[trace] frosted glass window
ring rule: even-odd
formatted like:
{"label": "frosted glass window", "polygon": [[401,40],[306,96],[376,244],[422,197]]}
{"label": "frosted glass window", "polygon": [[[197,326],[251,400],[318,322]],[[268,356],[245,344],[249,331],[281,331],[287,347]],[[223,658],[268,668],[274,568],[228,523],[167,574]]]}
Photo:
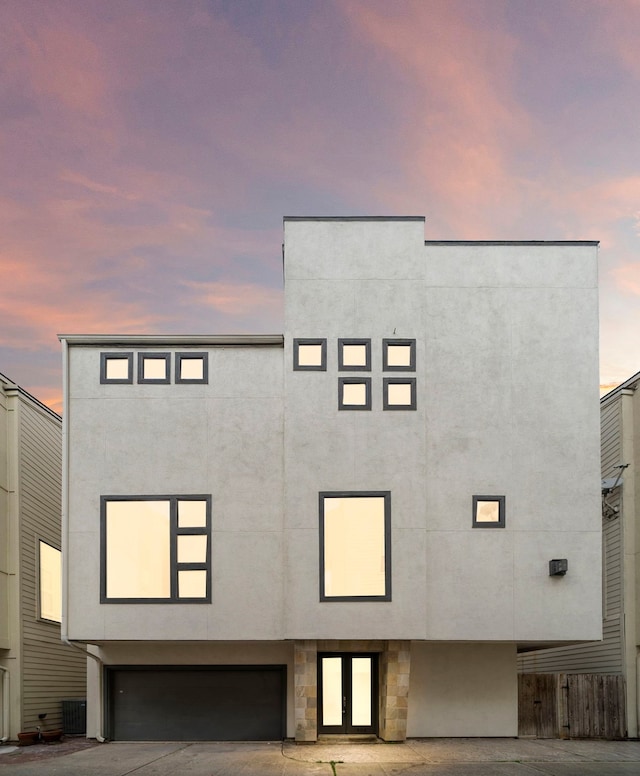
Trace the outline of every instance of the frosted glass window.
{"label": "frosted glass window", "polygon": [[210,498],[204,496],[190,500],[176,496],[139,498],[113,497],[102,497],[101,603],[160,603],[164,602],[175,603],[190,598],[206,601],[210,600],[211,555],[210,550]]}
{"label": "frosted glass window", "polygon": [[293,346],[293,370],[326,371],[326,355],[327,343],[326,339],[294,339]]}
{"label": "frosted glass window", "polygon": [[207,572],[204,570],[178,570],[178,594],[179,598],[206,598]]}
{"label": "frosted glass window", "polygon": [[390,384],[388,388],[388,400],[390,404],[401,405],[410,405],[412,401],[412,396],[411,385],[406,383],[401,384]]}
{"label": "frosted glass window", "polygon": [[167,375],[167,361],[163,358],[153,358],[145,357],[143,360],[143,376],[145,380],[150,379],[166,379]]}
{"label": "frosted glass window", "polygon": [[416,410],[416,378],[383,378],[383,410]]}
{"label": "frosted glass window", "polygon": [[322,709],[322,726],[331,726],[342,725],[343,690],[342,687],[342,657],[322,657],[322,694],[323,698]]}
{"label": "frosted glass window", "polygon": [[338,384],[339,394],[339,399],[338,406],[340,410],[371,410],[371,378],[353,378],[341,377]]}
{"label": "frosted glass window", "polygon": [[338,366],[340,371],[370,371],[371,367],[371,339],[338,339]]}
{"label": "frosted glass window", "polygon": [[207,535],[197,534],[199,535],[178,535],[177,540],[177,559],[178,563],[203,563],[206,561],[207,547]]}
{"label": "frosted glass window", "polygon": [[185,353],[175,353],[175,359],[176,383],[197,383],[206,384],[208,381],[208,352],[196,353],[187,352]]}
{"label": "frosted glass window", "polygon": [[207,502],[203,500],[178,500],[178,528],[193,527],[205,527],[207,523]]}
{"label": "frosted glass window", "polygon": [[372,659],[369,657],[353,657],[351,660],[352,699],[351,710],[351,724],[354,726],[370,726],[372,723],[372,694],[371,690],[372,682]]}
{"label": "frosted glass window", "polygon": [[473,496],[473,527],[501,528],[505,526],[505,496]]}
{"label": "frosted glass window", "polygon": [[410,339],[404,340],[396,339],[383,339],[383,371],[415,371],[416,367],[416,339]]}
{"label": "frosted glass window", "polygon": [[204,360],[201,358],[182,358],[180,364],[180,380],[202,380],[204,376]]}
{"label": "frosted glass window", "polygon": [[362,406],[366,405],[367,398],[366,385],[362,383],[356,383],[354,384],[343,384],[343,396],[342,400],[344,405],[357,405]]}
{"label": "frosted glass window", "polygon": [[170,506],[168,501],[145,501],[109,501],[106,506],[106,593],[108,598],[170,598]]}
{"label": "frosted glass window", "polygon": [[106,378],[109,380],[124,380],[129,378],[129,360],[126,358],[107,358],[105,363],[106,365]]}
{"label": "frosted glass window", "polygon": [[61,623],[61,593],[62,589],[61,578],[61,551],[44,542],[39,540],[39,614],[41,618],[55,622]]}
{"label": "frosted glass window", "polygon": [[390,565],[388,556],[389,546],[389,515],[390,495],[386,493],[353,496],[321,494],[321,556],[322,600],[353,598],[390,599],[389,573]]}

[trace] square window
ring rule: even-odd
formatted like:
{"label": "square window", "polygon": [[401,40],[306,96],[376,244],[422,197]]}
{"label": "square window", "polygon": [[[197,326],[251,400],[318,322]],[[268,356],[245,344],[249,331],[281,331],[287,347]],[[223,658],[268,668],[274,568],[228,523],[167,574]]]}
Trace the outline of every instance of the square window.
{"label": "square window", "polygon": [[170,363],[171,353],[146,352],[148,353],[138,353],[138,383],[166,384],[170,382]]}
{"label": "square window", "polygon": [[101,498],[101,603],[174,603],[183,602],[203,603],[211,600],[210,588],[211,566],[210,559],[211,501],[209,496],[126,497],[113,496]]}
{"label": "square window", "polygon": [[473,527],[478,528],[505,528],[505,496],[473,496]]}
{"label": "square window", "polygon": [[339,387],[338,406],[339,410],[371,410],[371,378],[366,377],[360,378],[356,378],[338,377]]}
{"label": "square window", "polygon": [[57,623],[61,623],[62,588],[61,575],[61,551],[40,539],[39,542],[39,618]]}
{"label": "square window", "polygon": [[296,371],[326,371],[327,359],[327,339],[304,339],[298,338],[293,340],[293,369]]}
{"label": "square window", "polygon": [[115,353],[101,353],[100,380],[101,384],[133,384],[133,352],[117,352]]}
{"label": "square window", "polygon": [[338,367],[340,371],[371,371],[371,339],[338,339]]}
{"label": "square window", "polygon": [[391,601],[390,552],[390,492],[374,492],[320,493],[320,601],[341,600]]}
{"label": "square window", "polygon": [[383,371],[416,371],[416,339],[383,339]]}
{"label": "square window", "polygon": [[175,356],[176,361],[175,366],[176,373],[175,378],[175,383],[188,384],[208,384],[208,353],[176,353]]}
{"label": "square window", "polygon": [[416,378],[383,378],[383,410],[416,410],[417,406],[416,393]]}

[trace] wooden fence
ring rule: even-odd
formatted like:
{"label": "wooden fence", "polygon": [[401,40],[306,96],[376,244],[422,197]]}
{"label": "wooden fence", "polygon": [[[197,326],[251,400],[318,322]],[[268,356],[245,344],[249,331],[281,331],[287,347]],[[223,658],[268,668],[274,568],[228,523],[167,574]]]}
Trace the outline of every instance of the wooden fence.
{"label": "wooden fence", "polygon": [[587,674],[519,674],[519,735],[543,738],[595,738],[618,739],[627,737],[625,705],[625,690],[624,679],[621,675]]}

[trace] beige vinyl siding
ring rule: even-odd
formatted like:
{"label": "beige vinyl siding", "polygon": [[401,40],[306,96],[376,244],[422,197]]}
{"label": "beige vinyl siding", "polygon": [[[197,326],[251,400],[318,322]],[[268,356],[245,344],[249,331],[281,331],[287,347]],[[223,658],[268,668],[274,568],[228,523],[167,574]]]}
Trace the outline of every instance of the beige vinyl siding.
{"label": "beige vinyl siding", "polygon": [[20,567],[23,670],[22,675],[22,729],[27,730],[35,729],[39,723],[38,714],[46,713],[45,729],[53,729],[62,726],[61,699],[86,696],[86,660],[80,652],[61,643],[59,624],[38,620],[38,543],[40,538],[60,550],[61,544],[61,420],[23,398],[20,407],[20,451],[19,474],[21,532],[20,537]]}
{"label": "beige vinyl siding", "polygon": [[[618,487],[607,496],[607,503],[621,510],[612,518],[603,518],[603,641],[579,645],[523,653],[518,659],[518,671],[525,673],[549,673],[556,672],[579,673],[623,673],[623,616],[621,576],[623,559],[622,555],[621,512],[622,508],[621,495],[622,488]],[[616,477],[619,470],[612,468],[621,463],[621,403],[619,394],[601,408],[601,451],[602,477]]]}

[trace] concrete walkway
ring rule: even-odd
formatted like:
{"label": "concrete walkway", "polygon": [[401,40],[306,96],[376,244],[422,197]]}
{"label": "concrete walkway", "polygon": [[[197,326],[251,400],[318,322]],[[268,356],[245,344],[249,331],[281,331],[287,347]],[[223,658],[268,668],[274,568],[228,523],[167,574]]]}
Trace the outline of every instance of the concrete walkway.
{"label": "concrete walkway", "polygon": [[0,776],[134,776],[335,776],[473,776],[632,776],[640,776],[640,742],[532,740],[528,739],[420,739],[401,744],[322,744],[299,746],[292,743],[111,743],[60,756],[53,755],[40,761],[20,763],[20,753],[11,753],[0,758]]}

